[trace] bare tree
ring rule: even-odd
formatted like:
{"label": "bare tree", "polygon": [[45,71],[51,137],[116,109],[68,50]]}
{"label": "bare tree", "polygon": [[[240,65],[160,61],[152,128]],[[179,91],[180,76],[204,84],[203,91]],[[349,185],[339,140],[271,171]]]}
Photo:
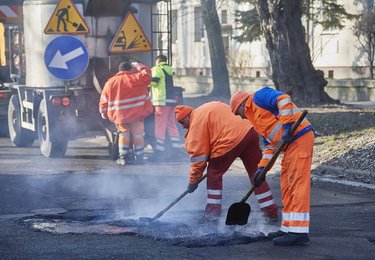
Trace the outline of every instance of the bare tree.
{"label": "bare tree", "polygon": [[213,82],[214,87],[210,95],[212,96],[225,97],[230,97],[230,87],[228,71],[227,66],[224,46],[222,36],[221,24],[218,15],[215,0],[201,0],[201,3],[203,11],[204,24],[206,29],[207,35],[210,54]]}
{"label": "bare tree", "polygon": [[363,51],[366,53],[369,64],[370,75],[371,79],[374,79],[374,70],[375,48],[375,14],[374,10],[364,12],[364,15],[359,17],[359,18],[355,24],[354,29],[354,34],[358,39]]}
{"label": "bare tree", "polygon": [[269,53],[273,71],[272,77],[276,88],[292,95],[295,100],[302,102],[314,103],[332,101],[332,100],[324,90],[327,82],[324,78],[323,72],[315,69],[312,62],[308,45],[305,39],[305,32],[301,21],[303,1],[287,0],[256,0],[255,4],[261,23],[261,29],[266,40],[266,46]]}

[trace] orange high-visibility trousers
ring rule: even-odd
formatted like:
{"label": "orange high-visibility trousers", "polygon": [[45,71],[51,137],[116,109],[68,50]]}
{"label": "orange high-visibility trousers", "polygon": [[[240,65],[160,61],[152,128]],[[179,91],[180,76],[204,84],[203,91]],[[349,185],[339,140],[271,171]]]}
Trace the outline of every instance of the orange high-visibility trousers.
{"label": "orange high-visibility trousers", "polygon": [[156,150],[165,151],[165,142],[166,132],[169,135],[171,142],[173,148],[179,148],[180,138],[179,132],[176,123],[174,107],[170,106],[155,106],[155,136],[157,144],[156,146]]}
{"label": "orange high-visibility trousers", "polygon": [[[128,154],[130,150],[134,145],[134,152],[137,158],[143,158],[144,150],[144,121],[143,119],[137,120],[133,122],[125,124],[117,125],[116,126],[119,132],[119,138],[118,142],[119,150],[119,155],[124,156]],[[132,137],[132,143],[129,142]]]}
{"label": "orange high-visibility trousers", "polygon": [[310,217],[310,180],[312,157],[313,153],[314,137],[313,131],[309,131],[296,140],[288,146],[284,154],[281,164],[281,180],[280,180],[282,195],[282,201],[284,206],[282,212],[282,221],[280,230],[285,232],[302,233],[309,233]]}

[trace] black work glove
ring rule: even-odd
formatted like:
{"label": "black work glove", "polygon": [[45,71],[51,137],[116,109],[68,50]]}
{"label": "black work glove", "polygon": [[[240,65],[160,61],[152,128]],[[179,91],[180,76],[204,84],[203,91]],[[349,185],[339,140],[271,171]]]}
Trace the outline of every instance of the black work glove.
{"label": "black work glove", "polygon": [[283,125],[284,131],[283,129],[282,139],[284,143],[289,144],[293,141],[293,135],[289,132],[291,132],[291,128],[292,124],[285,124],[287,125]]}
{"label": "black work glove", "polygon": [[191,193],[195,191],[197,189],[198,185],[199,184],[191,184],[189,183],[187,187],[188,192]]}
{"label": "black work glove", "polygon": [[262,178],[257,178],[259,177],[261,172],[263,171],[264,167],[259,167],[256,172],[253,179],[253,182],[256,187],[259,187],[265,180],[265,176],[264,174]]}

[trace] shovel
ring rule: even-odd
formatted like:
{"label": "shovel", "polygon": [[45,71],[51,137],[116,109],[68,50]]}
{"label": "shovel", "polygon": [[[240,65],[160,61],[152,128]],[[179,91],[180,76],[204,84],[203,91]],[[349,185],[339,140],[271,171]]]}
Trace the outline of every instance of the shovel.
{"label": "shovel", "polygon": [[[167,211],[184,197],[189,193],[189,190],[187,188],[182,194],[171,203],[164,209],[158,213],[158,214],[151,218],[147,217],[143,217],[139,218],[139,221],[142,222],[150,223],[158,219]],[[200,178],[198,184],[204,180],[207,176],[207,173]]]}
{"label": "shovel", "polygon": [[[243,225],[247,224],[249,215],[251,210],[251,206],[245,202],[253,192],[256,187],[253,183],[250,189],[246,194],[241,200],[240,202],[232,204],[229,208],[226,220],[226,225]],[[258,178],[263,178],[266,174],[272,167],[279,155],[284,149],[287,145],[286,143],[282,142],[280,146],[270,160],[258,177]],[[290,131],[292,135],[308,113],[308,112],[304,110],[298,120],[294,123]]]}

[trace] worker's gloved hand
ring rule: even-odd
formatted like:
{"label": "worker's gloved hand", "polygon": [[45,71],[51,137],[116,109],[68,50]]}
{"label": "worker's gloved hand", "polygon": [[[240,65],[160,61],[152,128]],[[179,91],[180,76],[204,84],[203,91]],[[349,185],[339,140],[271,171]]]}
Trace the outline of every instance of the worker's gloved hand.
{"label": "worker's gloved hand", "polygon": [[264,167],[259,167],[256,172],[253,179],[253,184],[257,187],[259,187],[265,180],[265,175],[261,178],[257,178],[259,177],[261,172],[263,171]]}
{"label": "worker's gloved hand", "polygon": [[283,142],[287,144],[291,143],[293,140],[293,135],[291,134],[291,130],[292,124],[287,124],[283,125],[283,130],[284,128],[283,132],[282,137]]}
{"label": "worker's gloved hand", "polygon": [[131,64],[133,67],[134,68],[138,71],[140,71],[144,66],[144,65],[138,62],[132,62]]}
{"label": "worker's gloved hand", "polygon": [[198,186],[198,184],[191,184],[189,183],[187,187],[187,189],[189,192],[190,193],[194,192],[197,188]]}

